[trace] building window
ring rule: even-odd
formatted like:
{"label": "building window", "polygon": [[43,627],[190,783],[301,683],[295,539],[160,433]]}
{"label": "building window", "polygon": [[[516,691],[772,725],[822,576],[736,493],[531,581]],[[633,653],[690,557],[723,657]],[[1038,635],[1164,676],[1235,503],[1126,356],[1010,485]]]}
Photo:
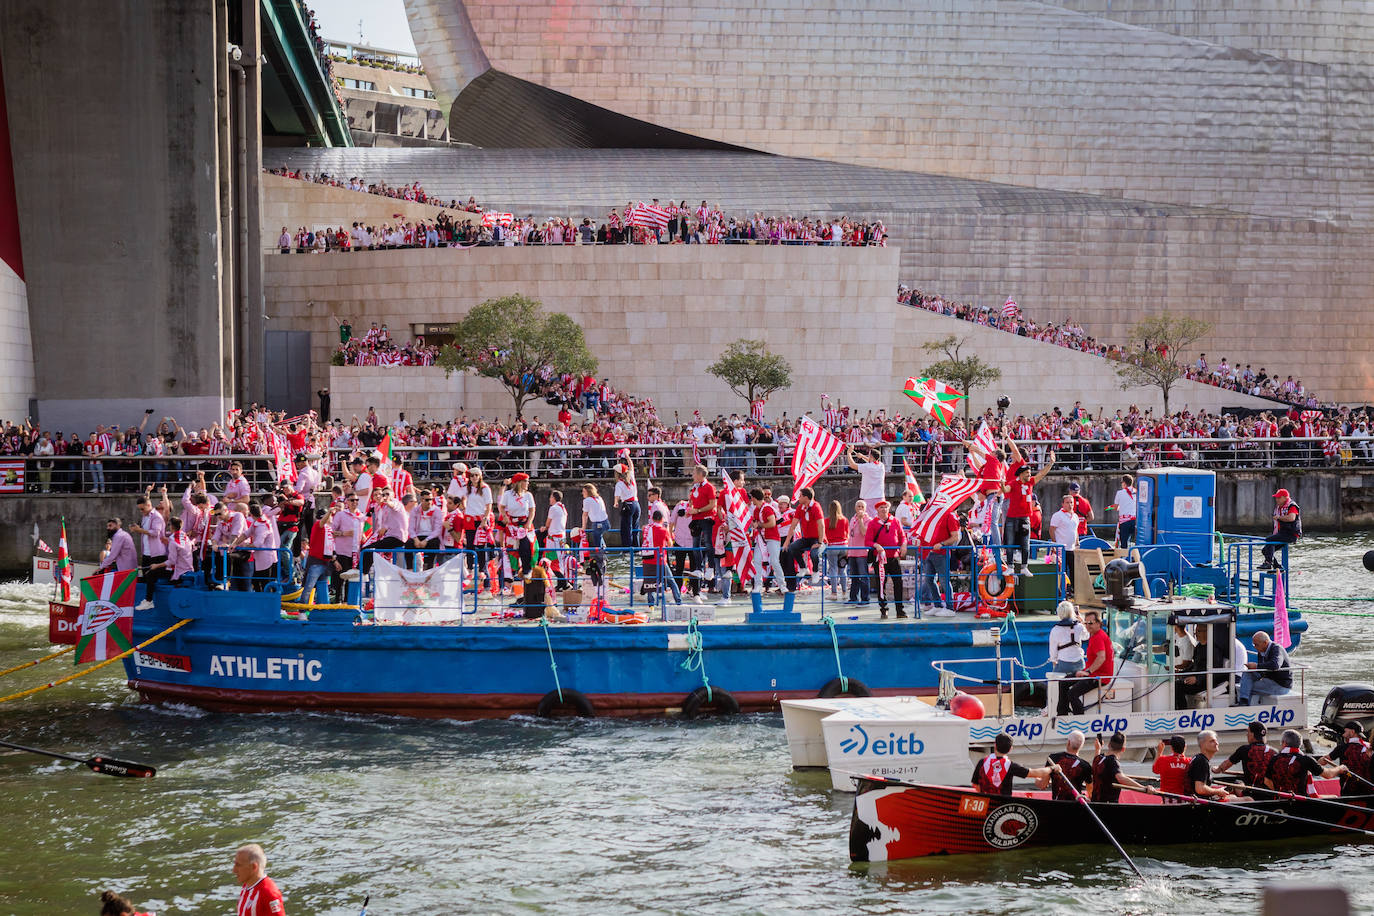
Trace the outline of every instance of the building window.
{"label": "building window", "polygon": [[376,91],[377,85],[375,82],[350,78],[340,78],[339,82],[343,87],[358,90]]}
{"label": "building window", "polygon": [[407,86],[401,88],[404,94],[411,97],[429,99],[436,99],[432,90]]}

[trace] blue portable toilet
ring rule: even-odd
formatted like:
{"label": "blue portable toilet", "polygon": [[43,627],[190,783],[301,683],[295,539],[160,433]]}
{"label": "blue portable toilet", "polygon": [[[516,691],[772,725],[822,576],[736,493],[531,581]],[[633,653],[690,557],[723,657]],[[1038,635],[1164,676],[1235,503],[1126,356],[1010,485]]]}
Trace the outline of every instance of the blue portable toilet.
{"label": "blue portable toilet", "polygon": [[1214,563],[1216,477],[1214,471],[1180,467],[1145,469],[1138,474],[1137,504],[1137,541],[1139,545],[1172,544],[1179,546],[1186,562],[1196,565],[1208,565]]}

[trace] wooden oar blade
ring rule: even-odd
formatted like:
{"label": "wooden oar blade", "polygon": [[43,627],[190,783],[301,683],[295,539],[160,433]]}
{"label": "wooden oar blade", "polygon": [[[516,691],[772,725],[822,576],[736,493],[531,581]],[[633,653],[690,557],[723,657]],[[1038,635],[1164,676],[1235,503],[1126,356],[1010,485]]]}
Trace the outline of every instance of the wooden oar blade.
{"label": "wooden oar blade", "polygon": [[123,761],[97,756],[84,762],[92,771],[107,775],[132,778],[153,778],[156,774],[156,769],[152,766],[144,764]]}

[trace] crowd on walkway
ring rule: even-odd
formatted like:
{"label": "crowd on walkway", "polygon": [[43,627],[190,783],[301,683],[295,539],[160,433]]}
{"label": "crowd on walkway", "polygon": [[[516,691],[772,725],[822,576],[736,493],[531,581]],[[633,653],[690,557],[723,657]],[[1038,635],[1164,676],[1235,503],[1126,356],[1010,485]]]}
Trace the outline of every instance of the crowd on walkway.
{"label": "crowd on walkway", "polygon": [[[1111,360],[1123,359],[1125,352],[1120,345],[1104,343],[1089,335],[1072,318],[1057,325],[1049,321],[1042,324],[1027,318],[1016,303],[1010,299],[1001,309],[958,302],[899,284],[897,299],[899,303],[939,314]],[[1282,381],[1261,366],[1256,372],[1250,364],[1233,366],[1224,358],[1215,367],[1209,366],[1204,353],[1195,363],[1182,367],[1187,379],[1236,392],[1312,409],[1324,406],[1314,394],[1306,389],[1301,380],[1290,375]]]}

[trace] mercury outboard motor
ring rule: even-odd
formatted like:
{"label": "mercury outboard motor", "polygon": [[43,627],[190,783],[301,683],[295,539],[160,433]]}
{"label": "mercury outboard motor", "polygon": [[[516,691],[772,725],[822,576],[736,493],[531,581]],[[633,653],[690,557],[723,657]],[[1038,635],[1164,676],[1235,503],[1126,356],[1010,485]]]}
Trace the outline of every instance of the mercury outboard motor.
{"label": "mercury outboard motor", "polygon": [[1328,693],[1323,703],[1317,730],[1332,739],[1339,738],[1346,724],[1351,721],[1360,722],[1367,735],[1374,724],[1374,684],[1346,684],[1334,687]]}

